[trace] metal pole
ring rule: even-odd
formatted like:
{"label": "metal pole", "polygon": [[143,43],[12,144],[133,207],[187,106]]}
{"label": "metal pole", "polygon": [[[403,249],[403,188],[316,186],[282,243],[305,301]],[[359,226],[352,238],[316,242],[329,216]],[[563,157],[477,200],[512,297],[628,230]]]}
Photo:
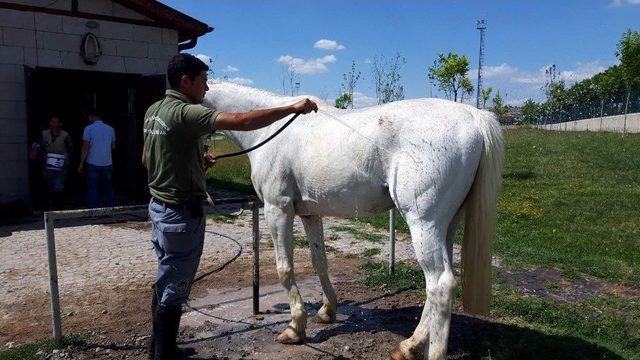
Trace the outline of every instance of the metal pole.
{"label": "metal pole", "polygon": [[259,207],[257,202],[252,202],[252,214],[253,236],[253,250],[254,254],[253,273],[253,314],[258,316],[259,312],[259,244],[260,240],[259,227]]}
{"label": "metal pole", "polygon": [[389,212],[389,273],[393,275],[395,272],[395,210],[391,209]]}
{"label": "metal pole", "polygon": [[476,107],[480,109],[480,101],[482,89],[482,72],[484,52],[484,33],[486,28],[486,24],[485,20],[477,20],[477,28],[480,32],[479,60],[478,67],[478,79],[477,86]]}
{"label": "metal pole", "polygon": [[627,127],[627,117],[628,109],[630,94],[630,89],[627,94],[627,96],[625,108],[624,120],[623,135],[626,135]]}
{"label": "metal pole", "polygon": [[598,130],[602,131],[603,119],[604,100],[605,99],[601,99],[601,103],[600,120],[600,129]]}
{"label": "metal pole", "polygon": [[54,230],[54,219],[45,212],[44,217],[45,229],[47,237],[49,272],[50,287],[51,307],[53,327],[53,337],[56,344],[60,342],[62,336],[59,295],[57,269]]}

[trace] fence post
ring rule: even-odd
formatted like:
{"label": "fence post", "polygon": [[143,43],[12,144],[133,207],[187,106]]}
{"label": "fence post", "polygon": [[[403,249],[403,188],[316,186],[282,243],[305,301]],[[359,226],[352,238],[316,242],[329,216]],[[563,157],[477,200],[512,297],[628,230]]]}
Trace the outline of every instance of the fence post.
{"label": "fence post", "polygon": [[630,96],[630,89],[627,93],[626,103],[625,105],[624,124],[623,131],[623,135],[626,135],[627,124],[627,120],[628,108]]}
{"label": "fence post", "polygon": [[389,274],[394,275],[395,273],[395,210],[393,207],[389,212]]}
{"label": "fence post", "polygon": [[57,269],[54,230],[54,218],[50,216],[46,211],[44,217],[45,228],[47,239],[48,256],[50,289],[51,307],[52,316],[53,338],[57,345],[60,341],[62,336],[59,295]]}
{"label": "fence post", "polygon": [[604,99],[601,100],[600,118],[600,124],[599,131],[602,131],[603,120],[604,108]]}
{"label": "fence post", "polygon": [[255,200],[251,205],[252,211],[253,241],[254,262],[253,265],[253,314],[258,316],[259,312],[259,245],[260,240],[259,227],[259,208],[258,204]]}

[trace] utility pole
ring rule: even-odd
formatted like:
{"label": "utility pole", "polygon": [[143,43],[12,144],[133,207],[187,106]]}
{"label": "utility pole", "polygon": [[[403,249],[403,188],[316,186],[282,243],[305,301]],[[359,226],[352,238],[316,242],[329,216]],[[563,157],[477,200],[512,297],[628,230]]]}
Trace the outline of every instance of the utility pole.
{"label": "utility pole", "polygon": [[483,20],[477,20],[477,30],[479,30],[480,34],[479,58],[478,69],[477,94],[476,103],[476,107],[480,109],[480,101],[482,95],[481,93],[483,89],[482,84],[482,68],[484,60],[484,39],[486,27],[486,22],[483,18]]}

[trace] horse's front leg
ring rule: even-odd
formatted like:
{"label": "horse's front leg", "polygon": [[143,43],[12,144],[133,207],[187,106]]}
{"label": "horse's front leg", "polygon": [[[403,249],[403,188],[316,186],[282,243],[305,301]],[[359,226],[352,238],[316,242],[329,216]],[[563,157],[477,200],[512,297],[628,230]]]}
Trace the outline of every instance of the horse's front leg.
{"label": "horse's front leg", "polygon": [[271,204],[265,201],[265,216],[274,242],[278,277],[288,296],[292,318],[292,322],[288,326],[275,340],[284,344],[298,344],[303,342],[305,338],[305,333],[307,316],[307,312],[295,281],[293,255],[293,220],[294,214],[293,207],[290,201],[278,201],[278,204]]}
{"label": "horse's front leg", "polygon": [[320,280],[323,291],[323,305],[314,318],[314,320],[320,323],[330,324],[335,322],[336,318],[337,298],[329,277],[328,270],[328,266],[324,242],[322,219],[320,216],[300,216],[310,244],[312,261],[313,266]]}

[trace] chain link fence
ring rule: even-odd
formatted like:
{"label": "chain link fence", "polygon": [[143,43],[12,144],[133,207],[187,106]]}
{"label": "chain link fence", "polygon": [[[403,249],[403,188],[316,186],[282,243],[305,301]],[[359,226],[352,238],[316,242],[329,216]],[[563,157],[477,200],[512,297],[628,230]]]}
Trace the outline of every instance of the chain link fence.
{"label": "chain link fence", "polygon": [[[540,125],[560,123],[585,119],[598,118],[625,114],[627,96],[620,96],[605,99],[588,101],[588,102],[575,103],[569,106],[551,106],[546,112],[542,112],[534,123]],[[627,114],[640,112],[640,92],[630,93]],[[522,113],[519,120],[523,120],[525,116]]]}

